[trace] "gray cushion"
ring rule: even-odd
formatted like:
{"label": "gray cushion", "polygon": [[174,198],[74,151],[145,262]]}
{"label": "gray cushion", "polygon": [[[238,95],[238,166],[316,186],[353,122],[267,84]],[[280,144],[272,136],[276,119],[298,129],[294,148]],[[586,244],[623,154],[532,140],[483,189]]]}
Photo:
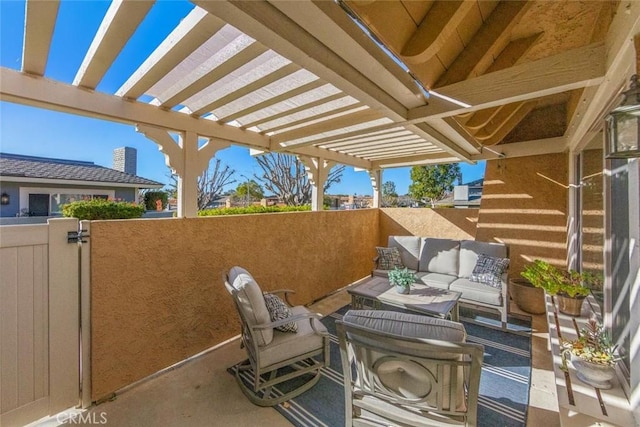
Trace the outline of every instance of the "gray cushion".
{"label": "gray cushion", "polygon": [[[314,331],[308,318],[297,321],[298,332],[294,334],[282,332],[277,330],[273,331],[273,339],[270,344],[261,349],[260,358],[260,366],[264,368],[287,359],[293,355],[298,355],[317,350],[323,348],[323,336]],[[302,306],[296,306],[290,308],[293,315],[308,313],[308,309]],[[327,331],[323,324],[318,319],[313,319],[314,325],[318,331],[326,333]]]}
{"label": "gray cushion", "polygon": [[469,278],[477,262],[478,254],[484,254],[489,256],[505,258],[507,257],[507,249],[505,245],[501,243],[493,243],[470,240],[462,240],[460,245],[459,268],[458,277],[463,278]]}
{"label": "gray cushion", "polygon": [[392,270],[396,267],[403,268],[404,266],[401,260],[399,251],[397,247],[375,247],[378,255],[377,264],[377,269],[384,270]]}
{"label": "gray cushion", "polygon": [[230,284],[233,284],[238,275],[243,274],[248,275],[251,279],[255,280],[249,271],[243,268],[238,266],[233,266],[229,271],[228,276],[228,280]]}
{"label": "gray cushion", "polygon": [[492,257],[480,253],[475,267],[469,279],[472,281],[488,285],[501,290],[502,284],[502,275],[507,271],[509,264],[509,258]]}
{"label": "gray cushion", "polygon": [[[269,323],[271,322],[270,316],[265,303],[262,292],[258,285],[249,273],[234,271],[235,280],[230,285],[237,291],[239,308],[247,322],[250,326]],[[255,338],[259,346],[268,345],[273,340],[273,329],[263,329],[255,334]]]}
{"label": "gray cushion", "polygon": [[450,285],[453,281],[457,280],[457,276],[448,275],[437,273],[425,273],[421,272],[416,275],[416,283],[422,283],[429,286],[442,289],[449,289]]}
{"label": "gray cushion", "polygon": [[[276,295],[268,293],[264,293],[263,297],[272,322],[280,320],[286,319],[292,316],[292,313],[288,306]],[[290,332],[294,333],[297,332],[297,324],[294,322],[290,322],[283,325],[275,327],[275,329],[285,332]]]}
{"label": "gray cushion", "polygon": [[458,275],[458,260],[459,256],[460,242],[456,240],[429,238],[424,238],[423,240],[418,271],[446,274],[456,276]]}
{"label": "gray cushion", "polygon": [[388,247],[396,247],[398,248],[403,265],[411,270],[418,270],[421,242],[421,237],[417,236],[388,236]]}
{"label": "gray cushion", "polygon": [[418,338],[457,342],[464,342],[466,338],[466,331],[464,327],[461,323],[421,315],[391,311],[379,310],[349,310],[344,316],[342,321],[347,324],[351,324],[386,333],[400,337],[411,338]]}
{"label": "gray cushion", "polygon": [[461,300],[467,300],[473,302],[478,302],[498,306],[502,306],[502,295],[501,290],[481,283],[473,282],[468,279],[457,279],[451,284],[449,289],[460,292],[462,293]]}

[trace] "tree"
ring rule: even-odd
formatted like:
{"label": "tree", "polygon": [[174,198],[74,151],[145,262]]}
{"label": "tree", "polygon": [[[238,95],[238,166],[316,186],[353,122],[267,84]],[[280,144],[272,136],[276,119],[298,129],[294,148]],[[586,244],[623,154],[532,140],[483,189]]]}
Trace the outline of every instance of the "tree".
{"label": "tree", "polygon": [[[311,203],[312,191],[312,186],[308,179],[304,165],[296,156],[280,153],[269,153],[256,157],[258,164],[262,170],[261,176],[254,175],[264,188],[275,195],[287,205],[294,206],[306,205]],[[324,191],[326,192],[332,184],[340,182],[345,166],[340,165],[331,169],[324,185]]]}
{"label": "tree", "polygon": [[409,186],[409,194],[415,199],[419,201],[426,200],[434,207],[436,202],[442,199],[453,190],[454,183],[460,173],[460,168],[458,163],[444,164],[412,167],[410,175],[413,183]]}
{"label": "tree", "polygon": [[250,202],[254,200],[259,200],[264,198],[264,191],[261,185],[254,180],[251,180],[240,183],[237,187],[235,191],[235,196],[237,200],[243,200],[247,202]]}
{"label": "tree", "polygon": [[396,191],[396,187],[394,182],[390,181],[387,181],[382,184],[381,193],[382,191],[382,202],[383,206],[397,206],[397,199],[398,195]]}
{"label": "tree", "polygon": [[[198,210],[204,209],[223,193],[223,188],[228,185],[236,182],[233,176],[236,172],[227,165],[223,165],[219,159],[215,159],[213,167],[210,166],[198,179],[197,183],[198,191],[197,202]],[[171,172],[170,176],[171,182],[168,186],[168,191],[177,198],[177,176]]]}

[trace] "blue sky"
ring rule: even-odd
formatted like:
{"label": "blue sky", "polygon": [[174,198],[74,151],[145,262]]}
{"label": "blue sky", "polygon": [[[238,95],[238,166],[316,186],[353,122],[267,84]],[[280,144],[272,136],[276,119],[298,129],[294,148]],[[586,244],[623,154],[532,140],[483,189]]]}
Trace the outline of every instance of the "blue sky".
{"label": "blue sky", "polygon": [[[125,125],[0,101],[0,148],[2,152],[88,161],[108,167],[112,167],[112,153],[115,148],[126,146],[135,147],[138,152],[138,175],[164,183],[168,183],[165,161],[156,144],[136,132],[133,125]],[[71,83],[110,3],[103,1],[63,1],[60,7],[45,76],[66,83]],[[108,93],[114,93],[179,22],[194,6],[188,2],[180,0],[157,2],[96,89]],[[0,66],[20,70],[21,63],[25,1],[0,0]],[[218,153],[216,157],[236,171],[238,181],[244,181],[240,174],[249,176],[261,170],[246,148],[232,147]],[[329,193],[354,194],[372,194],[371,184],[367,172],[357,172],[347,166],[341,183],[331,187]],[[400,195],[406,192],[410,183],[408,167],[383,171],[383,181],[393,181]],[[461,164],[464,182],[475,180],[484,175],[484,161],[477,165]]]}

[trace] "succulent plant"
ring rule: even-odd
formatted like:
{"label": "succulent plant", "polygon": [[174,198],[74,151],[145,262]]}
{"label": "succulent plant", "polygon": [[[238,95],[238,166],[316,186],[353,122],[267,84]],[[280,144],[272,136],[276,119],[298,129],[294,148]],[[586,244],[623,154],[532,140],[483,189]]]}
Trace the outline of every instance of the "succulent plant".
{"label": "succulent plant", "polygon": [[401,286],[406,288],[410,287],[411,284],[415,283],[416,277],[413,272],[408,270],[408,268],[400,269],[398,267],[394,267],[394,270],[389,271],[388,276],[390,284],[397,286]]}
{"label": "succulent plant", "polygon": [[591,318],[585,327],[581,330],[578,338],[572,341],[566,341],[562,344],[564,348],[583,360],[594,363],[604,365],[614,365],[619,359],[615,353],[618,345],[613,345],[610,337],[603,325],[599,324],[595,318]]}

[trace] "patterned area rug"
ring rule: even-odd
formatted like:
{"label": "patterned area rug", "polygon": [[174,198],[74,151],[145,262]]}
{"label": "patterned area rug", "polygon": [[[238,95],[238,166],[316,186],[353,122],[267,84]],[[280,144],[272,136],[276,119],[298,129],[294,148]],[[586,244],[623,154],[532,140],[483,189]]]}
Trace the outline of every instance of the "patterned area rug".
{"label": "patterned area rug", "polygon": [[[525,426],[527,413],[531,372],[531,347],[530,328],[530,321],[523,319],[509,318],[509,330],[515,329],[519,333],[512,333],[481,325],[482,320],[471,323],[462,319],[468,335],[468,341],[484,345],[485,351],[481,378],[478,414],[478,426]],[[350,306],[346,306],[321,320],[331,334],[331,360],[330,367],[323,369],[321,380],[311,390],[274,408],[296,426],[315,426],[338,427],[344,426],[344,387],[338,340],[336,335],[335,320],[340,319]],[[274,388],[273,394],[281,396],[283,389]],[[233,374],[234,366],[228,369]]]}

